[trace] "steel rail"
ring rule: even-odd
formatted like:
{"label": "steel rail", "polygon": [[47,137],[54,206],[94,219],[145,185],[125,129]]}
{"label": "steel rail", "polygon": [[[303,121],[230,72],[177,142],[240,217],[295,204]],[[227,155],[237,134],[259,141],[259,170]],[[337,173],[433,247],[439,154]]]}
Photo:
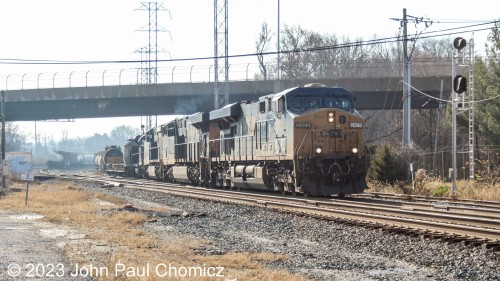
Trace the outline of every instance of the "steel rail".
{"label": "steel rail", "polygon": [[[255,205],[278,210],[344,220],[353,220],[369,224],[371,223],[414,231],[439,233],[445,236],[479,240],[488,243],[500,244],[500,229],[496,228],[500,225],[498,220],[490,220],[461,216],[447,216],[402,210],[397,210],[386,208],[379,209],[373,206],[350,204],[342,202],[328,202],[294,198],[274,196],[240,192],[227,192],[223,190],[216,190],[204,189],[182,186],[168,186],[157,183],[153,184],[144,180],[136,181],[113,179],[113,181],[127,183],[127,187],[137,189],[156,191],[188,197],[192,197],[207,200],[213,200],[234,203]],[[111,180],[94,177],[93,179],[102,182],[109,182]],[[460,220],[465,221],[473,225],[458,224]],[[423,220],[422,215],[428,218],[433,220]],[[85,176],[78,179],[89,180]],[[479,227],[486,224],[490,228]],[[75,179],[73,176],[68,179]]]}
{"label": "steel rail", "polygon": [[[370,202],[351,201],[343,199],[341,200],[332,198],[326,199],[319,198],[311,199],[303,199],[295,197],[286,197],[281,195],[265,194],[259,194],[254,192],[244,191],[213,190],[213,192],[233,194],[239,194],[242,196],[248,196],[248,194],[259,197],[266,200],[275,200],[284,201],[328,207],[336,208],[342,206],[349,208],[376,208],[382,211],[393,209],[401,213],[404,211],[411,211],[413,215],[417,212],[429,213],[429,217],[433,214],[440,215],[445,215],[445,220],[448,221],[451,215],[461,215],[461,213],[455,211],[455,210],[472,212],[471,216],[456,217],[458,223],[462,222],[462,218],[466,221],[474,220],[475,218],[489,220],[484,223],[487,225],[499,226],[500,222],[500,211],[495,209],[487,208],[474,208],[470,209],[465,207],[442,205],[443,204],[430,205],[425,203],[407,202],[398,202],[390,201],[389,209],[384,209],[383,205],[387,206],[386,200],[378,200],[376,203]],[[140,182],[160,186],[169,185],[179,187],[179,184],[171,184],[167,183],[153,182],[143,179],[135,179],[131,180],[123,178],[113,178],[112,181],[131,183],[135,183]],[[187,186],[182,186],[183,189],[190,189],[194,188],[198,191],[198,187]],[[98,175],[92,177],[100,178]],[[76,176],[84,176],[77,174]],[[87,177],[90,175],[84,175]]]}
{"label": "steel rail", "polygon": [[474,207],[479,205],[483,207],[493,208],[500,209],[500,201],[482,200],[469,199],[459,198],[435,197],[432,198],[424,196],[418,195],[409,195],[388,193],[374,192],[366,192],[362,194],[356,194],[352,196],[355,198],[370,198],[385,199],[410,200],[413,202],[425,202],[429,203],[444,202],[457,205],[470,206]]}

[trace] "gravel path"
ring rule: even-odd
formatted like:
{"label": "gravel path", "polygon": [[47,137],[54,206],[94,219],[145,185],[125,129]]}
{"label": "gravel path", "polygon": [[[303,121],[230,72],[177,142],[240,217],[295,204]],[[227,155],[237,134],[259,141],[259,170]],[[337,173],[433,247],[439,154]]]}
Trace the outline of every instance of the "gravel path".
{"label": "gravel path", "polygon": [[448,244],[431,240],[424,241],[404,235],[389,233],[383,233],[377,230],[269,211],[258,207],[239,206],[172,196],[160,193],[134,190],[121,187],[115,187],[104,189],[96,185],[86,184],[87,189],[105,191],[125,198],[130,202],[138,206],[156,203],[183,212],[207,214],[205,216],[195,217],[171,216],[158,218],[155,222],[149,222],[146,226],[159,234],[175,232],[212,241],[202,247],[193,250],[197,253],[207,255],[217,255],[229,252],[270,252],[289,256],[288,260],[269,263],[269,268],[284,269],[314,280],[500,280],[500,253],[478,248],[468,248],[458,244]]}
{"label": "gravel path", "polygon": [[79,276],[71,265],[66,257],[62,254],[62,247],[57,243],[65,239],[74,239],[69,231],[63,229],[56,225],[39,221],[42,216],[35,214],[23,214],[7,211],[0,211],[0,280],[70,280],[74,281],[79,280],[93,280],[92,278]]}

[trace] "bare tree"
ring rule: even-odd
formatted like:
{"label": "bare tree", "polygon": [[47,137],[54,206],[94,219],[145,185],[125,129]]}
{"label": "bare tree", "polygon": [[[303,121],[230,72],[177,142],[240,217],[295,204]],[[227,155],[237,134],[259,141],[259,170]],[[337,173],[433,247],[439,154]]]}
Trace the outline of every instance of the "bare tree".
{"label": "bare tree", "polygon": [[316,73],[319,68],[318,65],[318,61],[316,56],[316,52],[313,52],[314,48],[324,46],[324,42],[323,38],[320,34],[302,29],[300,26],[292,27],[285,25],[281,42],[282,48],[286,51],[281,60],[281,64],[283,77],[290,79],[301,79],[314,78]]}
{"label": "bare tree", "polygon": [[123,125],[116,127],[112,130],[110,134],[111,140],[119,144],[119,145],[123,145],[127,140],[133,138],[139,134],[140,134],[140,130],[131,126]]}
{"label": "bare tree", "polygon": [[256,42],[257,56],[257,57],[259,64],[259,68],[263,76],[264,80],[267,80],[268,76],[268,70],[267,66],[265,62],[265,57],[264,53],[266,53],[269,49],[270,43],[272,39],[272,37],[271,30],[266,22],[264,22],[261,27],[261,31]]}
{"label": "bare tree", "polygon": [[5,144],[6,151],[17,151],[22,149],[23,147],[27,142],[27,135],[26,135],[19,131],[19,130],[18,126],[11,122],[6,122],[5,125],[6,143]]}

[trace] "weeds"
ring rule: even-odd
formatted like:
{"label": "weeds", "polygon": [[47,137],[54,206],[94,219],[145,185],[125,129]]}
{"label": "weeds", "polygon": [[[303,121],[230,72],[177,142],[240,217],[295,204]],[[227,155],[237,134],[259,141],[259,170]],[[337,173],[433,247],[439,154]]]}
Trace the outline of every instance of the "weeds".
{"label": "weeds", "polygon": [[[0,200],[0,209],[43,214],[48,221],[70,227],[83,233],[96,244],[102,244],[109,247],[109,251],[99,252],[85,244],[78,245],[73,243],[71,247],[66,247],[65,251],[70,260],[74,263],[84,264],[89,263],[97,263],[110,269],[110,276],[99,276],[97,280],[122,280],[126,278],[114,272],[115,265],[119,263],[134,267],[139,267],[148,264],[154,265],[164,263],[175,266],[184,267],[203,265],[217,267],[224,267],[224,276],[230,279],[249,280],[283,280],[290,281],[303,279],[284,271],[275,271],[265,268],[266,263],[279,260],[286,260],[285,256],[269,253],[228,253],[221,255],[197,255],[191,250],[208,242],[200,239],[195,239],[174,233],[165,233],[159,234],[144,225],[148,218],[141,212],[118,211],[115,205],[102,205],[102,200],[113,203],[124,204],[125,200],[103,193],[86,191],[70,184],[49,185],[45,184],[39,185],[33,184],[30,188],[29,206],[24,205],[25,195],[22,186],[14,187],[20,192],[10,192]],[[151,276],[147,280],[178,280],[174,278],[158,278]],[[168,213],[168,208],[162,210]],[[198,280],[213,280],[200,278]]]}
{"label": "weeds", "polygon": [[[452,197],[452,196],[451,183],[429,178],[421,179],[417,180],[416,176],[416,181],[415,188],[409,183],[398,182],[392,185],[382,183],[373,181],[369,182],[369,191],[415,195],[438,197]],[[487,200],[500,201],[500,183],[490,184],[489,182],[471,181],[462,180],[457,182],[457,189],[456,193],[453,197],[480,200]]]}

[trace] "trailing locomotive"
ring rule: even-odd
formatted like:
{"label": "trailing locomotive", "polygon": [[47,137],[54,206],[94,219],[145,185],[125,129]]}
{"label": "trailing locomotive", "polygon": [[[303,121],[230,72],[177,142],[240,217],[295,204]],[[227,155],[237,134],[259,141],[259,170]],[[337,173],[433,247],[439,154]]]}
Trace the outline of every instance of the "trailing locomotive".
{"label": "trailing locomotive", "polygon": [[311,84],[264,96],[250,102],[246,101],[231,104],[217,110],[186,116],[152,129],[125,144],[125,155],[128,155],[130,161],[124,160],[126,170],[133,171],[134,175],[168,181],[229,189],[251,189],[274,190],[284,193],[301,193],[307,196],[340,195],[360,193],[366,188],[366,161],[363,138],[363,117],[355,110],[353,94],[342,88],[334,88],[316,84]]}

